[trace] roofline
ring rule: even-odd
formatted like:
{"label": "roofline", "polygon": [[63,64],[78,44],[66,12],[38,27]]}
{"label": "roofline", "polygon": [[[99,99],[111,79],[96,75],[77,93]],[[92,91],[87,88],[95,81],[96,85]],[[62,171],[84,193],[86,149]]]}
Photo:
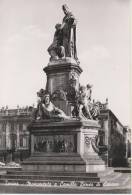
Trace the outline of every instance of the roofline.
{"label": "roofline", "polygon": [[107,113],[108,113],[114,116],[120,125],[125,129],[126,129],[125,126],[126,125],[123,125],[115,115],[110,109],[104,109],[106,110],[101,110],[102,112]]}

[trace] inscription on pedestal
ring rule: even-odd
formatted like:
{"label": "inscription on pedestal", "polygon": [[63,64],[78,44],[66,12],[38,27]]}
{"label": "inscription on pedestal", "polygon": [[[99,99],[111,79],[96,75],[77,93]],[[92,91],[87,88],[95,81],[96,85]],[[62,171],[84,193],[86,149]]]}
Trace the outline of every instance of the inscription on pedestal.
{"label": "inscription on pedestal", "polygon": [[35,136],[34,139],[34,152],[43,152],[48,153],[52,152],[59,153],[70,153],[75,152],[77,151],[76,140],[76,135],[41,135],[37,136]]}
{"label": "inscription on pedestal", "polygon": [[58,87],[59,86],[65,86],[66,84],[66,78],[65,74],[58,74],[58,75],[54,77],[53,82],[54,80],[54,85]]}
{"label": "inscription on pedestal", "polygon": [[57,73],[59,74],[51,74],[48,79],[48,84],[49,82],[48,87],[48,91],[50,91],[50,93],[53,93],[55,90],[62,89],[64,90],[66,88],[67,84],[67,75],[66,75],[62,73]]}

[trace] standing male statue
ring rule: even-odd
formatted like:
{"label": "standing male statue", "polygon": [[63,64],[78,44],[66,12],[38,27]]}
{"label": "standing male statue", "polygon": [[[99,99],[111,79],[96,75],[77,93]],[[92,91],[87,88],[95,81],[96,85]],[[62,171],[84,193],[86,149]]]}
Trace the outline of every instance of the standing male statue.
{"label": "standing male statue", "polygon": [[76,26],[77,22],[75,18],[72,13],[73,12],[70,12],[68,7],[65,3],[62,7],[63,11],[65,15],[63,19],[62,26],[61,26],[63,34],[63,45],[65,49],[65,53],[66,57],[72,57],[76,59],[77,59],[76,44]]}
{"label": "standing male statue", "polygon": [[76,23],[77,23],[75,18],[71,12],[70,12],[68,7],[65,3],[62,7],[63,11],[65,15],[63,19],[62,24],[56,24],[55,29],[56,27],[56,30],[54,36],[53,43],[49,46],[48,51],[51,57],[50,59],[51,61],[55,59],[66,57],[71,57],[78,61],[76,47]]}

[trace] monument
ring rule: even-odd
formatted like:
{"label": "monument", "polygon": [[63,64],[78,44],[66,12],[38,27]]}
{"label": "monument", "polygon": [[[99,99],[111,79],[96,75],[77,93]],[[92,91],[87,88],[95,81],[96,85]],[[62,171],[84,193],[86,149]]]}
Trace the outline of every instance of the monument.
{"label": "monument", "polygon": [[48,51],[50,57],[48,65],[43,69],[47,76],[47,80],[46,89],[40,89],[37,93],[39,100],[37,107],[34,111],[33,115],[32,122],[29,126],[30,136],[31,156],[22,163],[23,169],[29,171],[33,170],[36,171],[57,172],[85,173],[101,171],[105,169],[105,165],[102,159],[101,160],[98,144],[99,139],[98,132],[100,130],[100,126],[98,122],[99,106],[97,102],[92,102],[92,85],[88,84],[86,86],[82,86],[79,82],[79,77],[82,72],[82,68],[80,67],[80,63],[77,56],[76,39],[76,28],[77,22],[75,17],[66,5],[62,5],[62,9],[65,15],[61,24],[59,23],[55,25],[55,32],[52,44],[49,46]]}

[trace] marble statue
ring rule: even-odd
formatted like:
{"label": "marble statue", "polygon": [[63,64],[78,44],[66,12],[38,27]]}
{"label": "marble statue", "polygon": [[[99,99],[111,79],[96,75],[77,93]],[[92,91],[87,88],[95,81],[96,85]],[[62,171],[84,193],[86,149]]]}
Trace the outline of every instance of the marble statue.
{"label": "marble statue", "polygon": [[88,120],[88,119],[92,120],[96,120],[98,117],[100,113],[100,110],[98,102],[96,102],[92,103],[91,100],[92,88],[91,90],[92,86],[93,85],[87,84],[87,86],[80,86],[79,88],[79,92],[75,95],[77,96],[76,99],[76,105],[74,106],[73,113],[74,117],[79,117],[81,119]]}
{"label": "marble statue", "polygon": [[36,120],[51,119],[70,119],[70,117],[66,115],[63,111],[55,106],[50,100],[50,94],[45,91],[46,90],[41,89],[38,93],[37,91],[37,94],[40,99],[39,99],[37,108],[35,114],[35,118]]}
{"label": "marble statue", "polygon": [[65,3],[62,7],[62,9],[65,15],[63,19],[62,24],[56,24],[55,26],[56,30],[54,36],[53,43],[49,46],[48,51],[50,56],[50,61],[56,60],[62,58],[68,57],[73,58],[78,62],[79,62],[77,57],[76,44],[76,24],[77,24],[76,20],[71,11],[69,11],[69,9],[67,5]]}
{"label": "marble statue", "polygon": [[77,22],[74,16],[65,3],[62,7],[63,11],[65,15],[63,19],[61,29],[62,27],[63,37],[63,45],[65,49],[65,53],[66,57],[72,57],[76,59],[77,59],[76,46],[76,26]]}
{"label": "marble statue", "polygon": [[[55,25],[55,31],[53,40],[48,48],[48,52],[50,56],[50,60],[47,66],[42,69],[45,71],[47,78],[46,88],[37,92],[38,100],[37,107],[33,109],[32,121],[28,128],[30,136],[30,157],[23,162],[22,164],[25,171],[30,170],[53,172],[56,174],[58,172],[67,172],[69,177],[69,172],[78,173],[78,177],[82,172],[82,179],[84,172],[94,172],[103,171],[106,165],[98,156],[105,149],[101,144],[102,137],[97,136],[101,127],[98,121],[94,121],[100,117],[98,117],[99,113],[99,103],[91,101],[92,87],[89,83],[85,86],[79,85],[79,77],[83,70],[79,65],[76,48],[76,26],[77,24],[76,19],[65,3],[62,7],[64,14],[62,22]],[[50,158],[47,160],[48,155]],[[91,180],[90,182],[95,182]]]}
{"label": "marble statue", "polygon": [[50,61],[60,58],[66,57],[65,56],[65,50],[63,46],[62,47],[63,43],[63,37],[62,33],[61,24],[56,24],[55,27],[56,30],[54,36],[53,43],[49,46],[48,50],[49,54],[51,57],[50,56]]}
{"label": "marble statue", "polygon": [[79,108],[79,116],[80,118],[89,119],[93,119],[92,115],[91,114],[90,110],[91,102],[90,104],[91,96],[91,92],[92,94],[91,88],[92,86],[91,85],[87,85],[86,87],[84,86],[80,86],[79,90],[79,94],[78,101],[80,105]]}

